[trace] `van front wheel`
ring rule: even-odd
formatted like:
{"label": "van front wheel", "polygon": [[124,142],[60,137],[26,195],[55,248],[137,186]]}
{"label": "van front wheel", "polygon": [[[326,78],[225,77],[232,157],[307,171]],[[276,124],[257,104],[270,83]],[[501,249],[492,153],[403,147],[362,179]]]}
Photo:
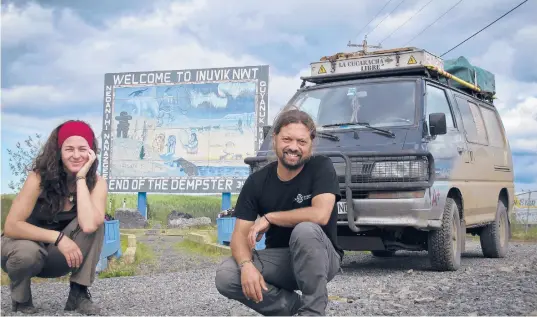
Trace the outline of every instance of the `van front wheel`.
{"label": "van front wheel", "polygon": [[438,271],[455,271],[459,269],[461,262],[461,225],[458,207],[452,197],[447,197],[442,220],[442,226],[439,230],[430,231],[428,237],[428,252],[432,268]]}
{"label": "van front wheel", "polygon": [[506,255],[509,239],[509,224],[507,216],[507,208],[504,202],[500,199],[498,202],[495,221],[489,224],[483,228],[480,234],[480,241],[483,255],[488,258],[502,258]]}

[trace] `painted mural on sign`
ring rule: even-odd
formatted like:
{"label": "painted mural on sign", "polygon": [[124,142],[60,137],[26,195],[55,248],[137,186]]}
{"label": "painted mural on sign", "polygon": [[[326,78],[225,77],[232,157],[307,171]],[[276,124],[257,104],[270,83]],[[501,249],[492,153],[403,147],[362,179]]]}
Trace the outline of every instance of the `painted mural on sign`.
{"label": "painted mural on sign", "polygon": [[163,72],[107,74],[105,78],[105,115],[103,123],[103,175],[108,181],[110,191],[115,192],[145,191],[150,192],[209,192],[216,193],[227,191],[238,192],[242,183],[249,174],[249,167],[244,162],[244,158],[255,155],[260,144],[262,135],[259,131],[266,123],[268,104],[268,65],[247,67],[183,70]]}

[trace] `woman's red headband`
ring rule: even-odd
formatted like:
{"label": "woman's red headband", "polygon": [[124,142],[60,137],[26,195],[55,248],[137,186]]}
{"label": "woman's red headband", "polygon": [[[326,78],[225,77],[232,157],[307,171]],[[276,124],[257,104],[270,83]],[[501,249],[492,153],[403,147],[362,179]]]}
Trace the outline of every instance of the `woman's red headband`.
{"label": "woman's red headband", "polygon": [[86,139],[91,149],[93,146],[93,131],[86,123],[78,121],[70,122],[63,124],[58,133],[58,146],[61,147],[64,141],[68,138],[72,136],[80,136]]}

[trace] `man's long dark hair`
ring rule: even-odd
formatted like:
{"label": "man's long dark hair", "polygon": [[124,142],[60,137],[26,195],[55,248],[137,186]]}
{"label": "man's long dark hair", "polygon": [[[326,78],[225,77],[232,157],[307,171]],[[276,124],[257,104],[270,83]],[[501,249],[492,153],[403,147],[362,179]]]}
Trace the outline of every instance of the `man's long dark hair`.
{"label": "man's long dark hair", "polygon": [[276,119],[274,125],[274,134],[277,135],[283,127],[293,123],[300,123],[307,127],[310,132],[310,136],[313,141],[316,136],[316,126],[314,121],[308,113],[292,105],[290,105],[283,109],[282,111]]}
{"label": "man's long dark hair", "polygon": [[[61,148],[58,144],[58,133],[63,124],[70,122],[77,121],[87,123],[80,120],[70,120],[63,123],[54,129],[33,163],[31,170],[40,176],[40,184],[41,192],[39,198],[42,204],[39,212],[44,212],[51,216],[51,217],[64,210],[65,198],[69,196],[68,179],[61,157]],[[86,181],[88,188],[91,192],[95,186],[97,179],[96,173],[98,165],[98,159],[97,157],[86,175]],[[98,156],[98,142],[93,133],[93,145],[92,149]]]}

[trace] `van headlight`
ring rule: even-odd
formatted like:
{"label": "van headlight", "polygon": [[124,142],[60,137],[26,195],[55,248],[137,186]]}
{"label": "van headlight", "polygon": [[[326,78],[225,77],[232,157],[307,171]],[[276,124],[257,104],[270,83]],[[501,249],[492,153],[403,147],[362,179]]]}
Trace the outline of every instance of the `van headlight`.
{"label": "van headlight", "polygon": [[428,180],[429,174],[428,167],[428,162],[425,160],[415,160],[411,161],[388,161],[376,162],[372,168],[371,177],[374,178],[380,178],[384,179],[389,178],[393,178],[399,180],[403,179],[422,180]]}

